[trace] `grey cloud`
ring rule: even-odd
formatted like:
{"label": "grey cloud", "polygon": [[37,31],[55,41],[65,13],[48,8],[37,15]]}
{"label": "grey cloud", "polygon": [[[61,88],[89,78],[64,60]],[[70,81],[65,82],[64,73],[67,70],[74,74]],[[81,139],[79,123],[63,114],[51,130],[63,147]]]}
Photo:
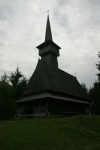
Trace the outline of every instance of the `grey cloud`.
{"label": "grey cloud", "polygon": [[100,0],[95,0],[97,1],[91,0],[87,0],[87,4],[92,8],[97,8],[98,7],[99,9],[100,5]]}
{"label": "grey cloud", "polygon": [[57,9],[57,12],[56,10],[53,12],[54,16],[57,16],[53,19],[56,20],[56,24],[58,21],[58,25],[64,28],[66,28],[66,31],[71,31],[71,27],[69,21],[69,16],[67,14],[63,14],[62,17]]}
{"label": "grey cloud", "polygon": [[0,72],[1,74],[0,77],[5,71],[5,69],[0,68]]}
{"label": "grey cloud", "polygon": [[1,59],[4,55],[1,51],[0,54]]}
{"label": "grey cloud", "polygon": [[0,47],[5,45],[4,44],[4,43],[0,42]]}
{"label": "grey cloud", "polygon": [[[54,9],[53,14],[55,17],[56,15],[57,21],[60,17],[60,11],[56,9]],[[55,19],[54,18],[54,20],[55,20]]]}
{"label": "grey cloud", "polygon": [[68,15],[64,14],[64,15],[60,17],[60,24],[61,26],[67,28],[65,27],[69,27],[69,22]]}
{"label": "grey cloud", "polygon": [[6,20],[7,18],[6,14],[4,12],[4,7],[0,7],[0,20]]}
{"label": "grey cloud", "polygon": [[68,1],[70,0],[57,0],[57,3],[60,5],[64,5],[69,3],[73,0]]}
{"label": "grey cloud", "polygon": [[0,6],[0,20],[3,21],[8,20],[12,18],[14,14],[13,8],[6,4],[4,6]]}
{"label": "grey cloud", "polygon": [[92,13],[89,21],[90,28],[91,26],[92,28],[98,25],[100,25],[100,19],[99,14],[100,16],[100,11],[99,11]]}
{"label": "grey cloud", "polygon": [[6,36],[8,34],[4,31],[0,30],[0,35],[2,36]]}

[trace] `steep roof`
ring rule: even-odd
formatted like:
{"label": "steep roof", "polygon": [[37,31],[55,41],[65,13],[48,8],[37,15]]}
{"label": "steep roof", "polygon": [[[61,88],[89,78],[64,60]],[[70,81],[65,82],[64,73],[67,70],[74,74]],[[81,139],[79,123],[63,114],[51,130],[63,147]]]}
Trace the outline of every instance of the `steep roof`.
{"label": "steep roof", "polygon": [[47,45],[51,45],[58,49],[61,49],[57,44],[53,42],[51,29],[49,17],[49,16],[48,14],[47,19],[46,29],[45,36],[45,41],[41,44],[38,46],[36,47],[39,49],[41,49],[47,46]]}
{"label": "steep roof", "polygon": [[46,91],[49,90],[57,92],[60,92],[68,95],[77,97],[83,99],[87,99],[87,95],[77,80],[76,77],[73,76],[59,69],[58,70],[57,72],[51,71],[45,61],[41,60],[39,60],[35,71],[32,76],[28,84],[26,89],[23,94],[23,96],[28,95],[34,94],[40,92]]}
{"label": "steep roof", "polygon": [[24,95],[30,94],[46,90],[47,89],[49,89],[49,84],[48,79],[46,73],[46,71],[44,67],[42,62],[40,61],[42,60],[38,60],[38,63],[34,72],[30,79],[30,80],[26,88],[26,89],[23,94]]}
{"label": "steep roof", "polygon": [[49,18],[49,14],[47,18],[46,33],[45,36],[45,41],[47,41],[51,40],[52,42],[52,36],[50,24]]}

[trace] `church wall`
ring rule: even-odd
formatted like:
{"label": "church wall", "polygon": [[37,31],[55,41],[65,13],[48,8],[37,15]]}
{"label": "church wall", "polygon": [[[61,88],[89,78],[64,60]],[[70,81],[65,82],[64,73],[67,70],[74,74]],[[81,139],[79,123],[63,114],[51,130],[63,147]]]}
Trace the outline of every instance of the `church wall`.
{"label": "church wall", "polygon": [[73,114],[73,115],[78,114],[86,114],[86,110],[88,107],[86,104],[80,103],[69,101],[59,99],[49,98],[43,98],[45,99],[40,99],[28,102],[21,103],[19,104],[19,108],[17,112],[17,114],[18,116],[23,115],[32,115],[36,117],[39,116],[57,115],[62,115],[60,116],[64,115]]}
{"label": "church wall", "polygon": [[47,116],[48,114],[48,107],[47,100],[45,99],[40,99],[36,100],[27,102],[19,103],[18,105],[17,116],[19,117],[24,116],[22,117],[29,115],[37,117],[38,116]]}
{"label": "church wall", "polygon": [[88,105],[87,104],[79,103],[71,101],[69,101],[58,99],[49,99],[48,104],[48,110],[52,116],[52,114],[59,114],[60,115],[67,114],[65,115],[70,114],[86,114],[86,110],[88,107]]}

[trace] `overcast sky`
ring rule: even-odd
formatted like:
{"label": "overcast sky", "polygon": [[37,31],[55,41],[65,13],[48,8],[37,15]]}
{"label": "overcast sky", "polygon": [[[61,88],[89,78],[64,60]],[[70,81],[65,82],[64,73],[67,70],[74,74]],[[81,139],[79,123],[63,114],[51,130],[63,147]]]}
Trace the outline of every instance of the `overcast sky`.
{"label": "overcast sky", "polygon": [[97,56],[100,50],[100,0],[0,0],[0,76],[6,72],[6,74],[10,75],[10,72],[15,70],[18,65],[22,72],[27,78],[31,76],[35,68],[39,58],[37,46],[44,42],[47,18],[47,10],[50,10],[49,14],[52,33],[53,39],[54,42],[61,47],[60,53],[60,57],[58,58],[59,68],[75,76],[75,72],[77,78],[80,83],[85,83],[88,88],[93,85],[93,84],[97,78],[95,74],[99,72],[96,68],[95,64],[98,63],[99,59]]}

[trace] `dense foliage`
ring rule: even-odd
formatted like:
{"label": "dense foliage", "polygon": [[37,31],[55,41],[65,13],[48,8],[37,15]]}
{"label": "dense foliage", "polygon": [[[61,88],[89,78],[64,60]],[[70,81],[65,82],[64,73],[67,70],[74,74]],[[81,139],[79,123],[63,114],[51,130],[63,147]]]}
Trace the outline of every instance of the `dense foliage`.
{"label": "dense foliage", "polygon": [[[98,78],[98,79],[99,80],[94,83],[92,88],[90,88],[89,92],[89,96],[91,100],[91,106],[90,104],[91,113],[94,114],[99,114],[100,116],[100,73],[97,74]],[[100,71],[100,61],[99,64],[96,64],[98,70]],[[99,51],[98,57],[100,58],[100,53]]]}
{"label": "dense foliage", "polygon": [[0,119],[9,119],[14,115],[16,108],[15,110],[14,99],[15,99],[14,97],[14,93],[15,91],[11,88],[13,87],[6,82],[2,81],[0,81]]}
{"label": "dense foliage", "polygon": [[93,87],[91,88],[90,88],[89,92],[89,96],[91,100],[91,106],[90,104],[91,113],[94,114],[100,115],[100,85],[98,83],[94,83]]}
{"label": "dense foliage", "polygon": [[28,81],[21,72],[18,67],[17,67],[15,71],[13,72],[11,72],[10,76],[6,75],[6,73],[3,73],[5,74],[1,76],[0,87],[0,119],[8,119],[12,117],[16,112],[16,108],[14,103],[17,99],[21,98],[21,96],[26,86]]}
{"label": "dense foliage", "polygon": [[28,80],[27,80],[19,69],[18,66],[14,72],[11,72],[11,74],[9,78],[10,81],[12,85],[12,88],[15,89],[15,99],[17,99],[21,98],[22,94],[24,91],[24,90],[26,87]]}
{"label": "dense foliage", "polygon": [[[100,72],[96,75],[98,76],[98,82],[100,86]],[[100,62],[99,60],[99,64],[96,64],[98,70],[100,71]],[[100,53],[99,51],[98,57],[100,58]]]}
{"label": "dense foliage", "polygon": [[85,92],[88,94],[88,89],[84,83],[81,83],[81,85]]}

